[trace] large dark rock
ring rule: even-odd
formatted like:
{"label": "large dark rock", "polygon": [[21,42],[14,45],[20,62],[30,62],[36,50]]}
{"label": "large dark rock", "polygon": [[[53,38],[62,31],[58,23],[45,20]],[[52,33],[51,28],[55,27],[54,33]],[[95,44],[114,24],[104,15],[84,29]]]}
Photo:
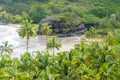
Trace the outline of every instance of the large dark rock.
{"label": "large dark rock", "polygon": [[79,20],[75,20],[69,23],[67,20],[67,22],[62,19],[58,17],[55,17],[51,16],[47,18],[46,18],[42,20],[41,20],[39,28],[39,33],[41,33],[41,30],[43,26],[41,25],[44,23],[49,23],[47,24],[51,25],[52,33],[58,34],[58,36],[66,36],[77,35],[81,35],[88,29],[86,29],[84,24],[82,24]]}

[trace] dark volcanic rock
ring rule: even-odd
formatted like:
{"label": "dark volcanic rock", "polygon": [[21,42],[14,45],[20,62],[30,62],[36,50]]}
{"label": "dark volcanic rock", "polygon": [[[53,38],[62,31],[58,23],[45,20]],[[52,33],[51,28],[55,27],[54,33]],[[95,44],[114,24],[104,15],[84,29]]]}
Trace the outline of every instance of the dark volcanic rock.
{"label": "dark volcanic rock", "polygon": [[59,17],[55,17],[51,16],[45,19],[41,20],[39,28],[39,35],[41,32],[41,28],[43,27],[42,24],[45,23],[49,23],[47,24],[51,25],[52,33],[58,34],[58,36],[66,36],[77,35],[81,35],[88,29],[86,29],[84,24],[80,23],[81,22],[76,20],[71,22],[72,23],[66,23],[68,22],[62,21]]}

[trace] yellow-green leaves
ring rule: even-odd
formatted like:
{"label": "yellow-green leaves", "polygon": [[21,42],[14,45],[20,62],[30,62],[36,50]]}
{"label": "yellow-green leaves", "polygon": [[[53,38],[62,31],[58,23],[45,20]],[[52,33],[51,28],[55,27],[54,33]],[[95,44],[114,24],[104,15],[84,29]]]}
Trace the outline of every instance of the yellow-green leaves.
{"label": "yellow-green leaves", "polygon": [[51,27],[46,23],[44,23],[41,31],[42,33],[43,34],[48,35],[53,31],[49,28]]}

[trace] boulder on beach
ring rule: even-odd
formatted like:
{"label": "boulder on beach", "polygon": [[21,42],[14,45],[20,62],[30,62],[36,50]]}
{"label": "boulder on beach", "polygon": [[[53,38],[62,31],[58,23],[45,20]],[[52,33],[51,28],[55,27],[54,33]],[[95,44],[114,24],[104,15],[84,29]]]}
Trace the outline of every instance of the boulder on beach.
{"label": "boulder on beach", "polygon": [[52,29],[52,33],[57,34],[59,36],[64,36],[73,35],[77,35],[75,34],[79,35],[83,34],[86,30],[85,25],[79,21],[81,20],[76,17],[72,18],[74,17],[67,17],[62,15],[61,17],[61,15],[57,15],[57,17],[55,14],[54,16],[50,16],[46,18],[41,20],[39,24],[39,33],[41,33],[41,30],[43,26],[42,27],[43,23],[46,23],[50,25],[51,27],[50,28]]}

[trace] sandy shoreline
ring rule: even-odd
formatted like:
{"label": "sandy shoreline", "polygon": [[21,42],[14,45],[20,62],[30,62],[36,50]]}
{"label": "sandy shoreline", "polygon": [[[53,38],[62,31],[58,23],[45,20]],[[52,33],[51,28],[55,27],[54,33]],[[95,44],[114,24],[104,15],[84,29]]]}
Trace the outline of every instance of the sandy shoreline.
{"label": "sandy shoreline", "polygon": [[[1,38],[0,45],[1,43],[1,42],[5,41],[9,41],[10,44],[13,45],[13,53],[10,55],[13,57],[20,57],[20,55],[24,53],[26,50],[26,39],[21,39],[18,34],[17,31],[20,26],[19,24],[10,24],[6,25],[0,25],[0,40]],[[36,36],[35,38],[31,38],[29,44],[29,52],[31,52],[31,53],[35,51],[39,50],[41,51],[46,49],[46,45],[45,36]],[[59,51],[56,50],[56,52],[63,51],[67,51],[73,48],[74,48],[74,44],[76,44],[80,42],[81,36],[73,36],[69,37],[59,38],[62,45],[62,49],[61,47]]]}

